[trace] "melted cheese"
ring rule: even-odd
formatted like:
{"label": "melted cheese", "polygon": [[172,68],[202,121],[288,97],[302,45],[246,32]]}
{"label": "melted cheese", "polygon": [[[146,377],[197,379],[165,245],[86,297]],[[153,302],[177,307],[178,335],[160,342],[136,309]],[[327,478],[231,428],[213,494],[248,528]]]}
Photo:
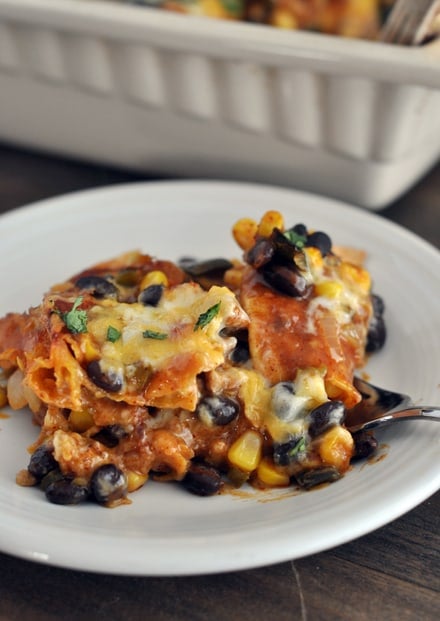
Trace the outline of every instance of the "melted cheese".
{"label": "melted cheese", "polygon": [[[187,361],[193,357],[196,362],[193,366],[194,372],[190,382],[195,383],[197,374],[212,370],[224,363],[227,356],[236,345],[235,337],[223,335],[224,328],[237,329],[246,327],[248,322],[247,316],[238,303],[234,295],[228,288],[215,286],[206,292],[196,283],[185,283],[173,288],[165,289],[158,306],[145,306],[137,302],[130,304],[117,302],[111,299],[104,300],[90,309],[88,313],[88,333],[95,342],[100,355],[100,366],[103,372],[115,374],[129,381],[142,367],[151,375],[175,365],[179,357]],[[198,327],[198,319],[217,305],[219,309],[206,324]],[[109,327],[115,328],[121,336],[114,342],[108,340],[107,335]],[[190,380],[186,377],[182,385]]]}

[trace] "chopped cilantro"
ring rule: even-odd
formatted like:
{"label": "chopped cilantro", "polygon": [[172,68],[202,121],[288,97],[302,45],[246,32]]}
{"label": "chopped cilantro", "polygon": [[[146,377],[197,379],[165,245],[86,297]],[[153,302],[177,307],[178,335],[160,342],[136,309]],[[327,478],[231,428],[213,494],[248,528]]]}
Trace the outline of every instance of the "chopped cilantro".
{"label": "chopped cilantro", "polygon": [[298,441],[288,452],[289,457],[293,457],[304,450],[306,445],[304,437],[300,437]]}
{"label": "chopped cilantro", "polygon": [[142,334],[144,338],[149,338],[157,340],[162,340],[167,339],[167,334],[165,333],[146,329]]}
{"label": "chopped cilantro", "polygon": [[300,249],[304,247],[307,241],[307,237],[298,233],[291,229],[289,230],[284,231],[284,235],[289,241],[291,243],[297,248]]}
{"label": "chopped cilantro", "polygon": [[218,313],[220,308],[220,301],[218,303],[212,306],[205,312],[200,314],[194,327],[194,331],[204,327],[209,324]]}
{"label": "chopped cilantro", "polygon": [[121,332],[116,328],[110,325],[107,330],[107,340],[113,343],[115,342],[121,338]]}
{"label": "chopped cilantro", "polygon": [[80,296],[76,298],[71,310],[66,312],[56,311],[59,315],[65,324],[67,328],[70,332],[74,334],[83,333],[87,333],[87,314],[85,310],[78,309],[83,300],[84,299]]}

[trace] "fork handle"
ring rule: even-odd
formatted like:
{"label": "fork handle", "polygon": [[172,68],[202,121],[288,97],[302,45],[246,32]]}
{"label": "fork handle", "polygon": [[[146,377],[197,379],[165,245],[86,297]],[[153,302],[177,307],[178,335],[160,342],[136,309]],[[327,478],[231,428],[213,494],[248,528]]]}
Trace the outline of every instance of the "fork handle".
{"label": "fork handle", "polygon": [[362,430],[367,430],[387,425],[395,421],[401,420],[422,419],[440,421],[440,407],[436,406],[412,406],[403,410],[387,413],[387,414],[372,420],[353,426],[348,426],[349,431],[353,433]]}
{"label": "fork handle", "polygon": [[396,419],[405,418],[409,419],[414,418],[418,418],[422,417],[431,420],[440,420],[440,407],[434,406],[413,406],[397,412],[391,414],[392,417]]}

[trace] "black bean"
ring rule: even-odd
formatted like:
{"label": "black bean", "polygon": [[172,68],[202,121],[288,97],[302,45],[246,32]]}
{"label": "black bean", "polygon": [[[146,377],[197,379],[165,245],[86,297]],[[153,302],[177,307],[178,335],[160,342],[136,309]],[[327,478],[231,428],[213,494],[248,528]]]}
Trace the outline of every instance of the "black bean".
{"label": "black bean", "polygon": [[41,490],[45,492],[48,486],[57,481],[65,478],[59,468],[55,468],[57,469],[52,470],[45,475],[41,480],[39,484]]}
{"label": "black bean", "polygon": [[220,332],[221,336],[226,338],[230,337],[234,337],[236,341],[235,347],[229,355],[230,360],[238,364],[246,362],[250,358],[249,343],[249,337],[247,329],[236,330],[228,328],[223,328]]}
{"label": "black bean", "polygon": [[105,504],[118,500],[127,494],[127,480],[125,475],[118,467],[113,464],[106,464],[97,468],[92,475],[90,484],[91,486],[91,491],[95,499],[98,503]]}
{"label": "black bean", "polygon": [[306,444],[304,436],[296,436],[283,443],[274,443],[273,458],[275,464],[285,466],[302,459],[306,451]]}
{"label": "black bean", "polygon": [[249,345],[247,341],[238,340],[236,346],[230,355],[230,358],[233,363],[238,364],[244,363],[248,361],[250,357]]}
{"label": "black bean", "polygon": [[98,441],[103,444],[109,448],[113,448],[118,445],[119,441],[128,435],[124,428],[119,425],[115,424],[103,427],[94,435],[93,434],[93,439]]}
{"label": "black bean", "polygon": [[286,264],[295,268],[294,254],[298,251],[295,245],[279,228],[274,228],[271,234],[271,239],[276,251],[275,263],[280,264]]}
{"label": "black bean", "polygon": [[369,325],[367,337],[366,350],[369,353],[380,350],[385,344],[387,334],[385,322],[383,316],[385,309],[385,305],[383,299],[376,294],[372,294],[371,298],[373,314]]}
{"label": "black bean", "polygon": [[310,423],[308,429],[309,435],[313,438],[321,434],[326,430],[333,426],[341,424],[344,420],[345,416],[345,411],[344,404],[340,401],[328,401],[313,409],[309,414],[309,419]]}
{"label": "black bean", "polygon": [[186,490],[198,496],[211,496],[218,493],[221,490],[223,483],[220,473],[213,467],[203,463],[195,462],[191,463],[187,472],[181,483]]}
{"label": "black bean", "polygon": [[383,348],[386,341],[387,332],[385,323],[383,317],[372,317],[369,324],[367,336],[366,351],[370,353],[378,351]]}
{"label": "black bean", "polygon": [[306,280],[297,270],[287,266],[270,264],[264,267],[263,274],[265,280],[275,289],[291,297],[302,298],[308,293],[309,287]]}
{"label": "black bean", "polygon": [[322,256],[326,256],[331,250],[332,242],[329,236],[325,232],[317,231],[312,233],[307,236],[307,240],[305,245],[309,247],[316,247],[321,252]]}
{"label": "black bean", "polygon": [[28,466],[28,470],[31,475],[35,477],[35,479],[40,480],[50,472],[58,467],[58,465],[53,455],[53,451],[43,444],[44,445],[39,446],[32,455]]}
{"label": "black bean", "polygon": [[188,257],[184,257],[179,261],[179,265],[186,273],[192,281],[197,282],[204,290],[208,290],[214,285],[219,285],[223,287],[225,272],[234,266],[231,262],[223,258],[215,258],[201,261],[197,261]]}
{"label": "black bean", "polygon": [[255,244],[246,254],[245,257],[246,262],[257,270],[268,263],[273,257],[275,252],[275,247],[271,240],[266,238],[260,238]]}
{"label": "black bean", "polygon": [[378,444],[377,440],[372,434],[367,431],[360,431],[353,434],[354,446],[354,452],[353,459],[359,459],[366,458],[370,456],[377,450]]}
{"label": "black bean", "polygon": [[335,467],[324,467],[305,471],[295,474],[295,478],[298,484],[304,488],[308,489],[320,484],[334,481],[340,478],[342,476]]}
{"label": "black bean", "polygon": [[93,296],[100,299],[103,298],[117,298],[118,290],[116,286],[103,277],[90,275],[81,277],[74,284],[81,290],[88,291]]}
{"label": "black bean", "polygon": [[62,505],[75,505],[87,500],[89,493],[88,487],[86,485],[78,483],[71,479],[62,478],[53,481],[46,487],[45,492],[46,498],[52,503]]}
{"label": "black bean", "polygon": [[141,291],[138,297],[138,302],[146,306],[157,306],[163,294],[164,286],[160,284],[152,284]]}
{"label": "black bean", "polygon": [[179,266],[190,275],[195,277],[202,276],[206,276],[212,274],[219,274],[223,273],[232,267],[233,265],[229,260],[222,258],[215,258],[202,261],[196,261],[188,257],[183,257],[179,262]]}
{"label": "black bean", "polygon": [[237,402],[225,396],[204,397],[198,404],[196,410],[196,414],[200,420],[209,426],[213,425],[220,426],[227,425],[237,417],[239,412],[239,406]]}
{"label": "black bean", "polygon": [[303,415],[305,404],[305,400],[295,396],[294,387],[294,383],[285,381],[287,382],[281,382],[275,385],[272,392],[271,406],[276,417],[283,421],[292,422],[300,416]]}
{"label": "black bean", "polygon": [[99,360],[93,360],[87,366],[87,373],[90,379],[99,387],[108,392],[118,392],[122,389],[123,383],[121,376],[117,373],[113,372],[103,372],[101,369]]}
{"label": "black bean", "polygon": [[385,306],[384,301],[382,297],[376,294],[372,294],[371,296],[371,300],[373,309],[373,315],[376,317],[380,317],[384,314],[385,308]]}
{"label": "black bean", "polygon": [[300,223],[299,223],[295,225],[289,230],[292,230],[298,235],[305,237],[307,237],[307,228],[304,224]]}
{"label": "black bean", "polygon": [[183,255],[178,261],[178,265],[181,269],[186,270],[186,268],[191,266],[192,265],[197,263],[197,258],[191,256]]}

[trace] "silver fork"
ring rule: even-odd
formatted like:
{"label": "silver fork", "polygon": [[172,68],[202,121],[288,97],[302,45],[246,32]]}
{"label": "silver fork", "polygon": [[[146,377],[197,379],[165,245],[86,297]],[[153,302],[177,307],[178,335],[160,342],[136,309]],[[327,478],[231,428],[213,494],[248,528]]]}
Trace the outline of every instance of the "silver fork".
{"label": "silver fork", "polygon": [[351,432],[370,429],[386,425],[400,420],[419,419],[440,421],[440,406],[416,406],[408,395],[380,388],[355,376],[353,383],[362,396],[361,402],[346,412],[345,425]]}
{"label": "silver fork", "polygon": [[399,45],[417,45],[423,42],[429,31],[431,25],[436,14],[440,9],[440,0],[397,0],[390,13],[382,30],[380,38],[382,42],[398,44]]}

